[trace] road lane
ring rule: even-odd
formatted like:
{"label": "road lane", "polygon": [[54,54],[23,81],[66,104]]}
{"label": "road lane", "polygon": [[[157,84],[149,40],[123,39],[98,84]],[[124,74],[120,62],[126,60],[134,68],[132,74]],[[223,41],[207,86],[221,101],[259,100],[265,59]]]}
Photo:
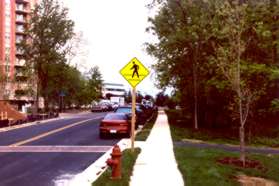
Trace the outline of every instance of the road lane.
{"label": "road lane", "polygon": [[[14,147],[26,144],[27,143],[29,143],[37,140],[51,135],[62,131],[75,126],[83,124],[88,121],[93,120],[91,119],[86,119],[88,120],[84,120],[70,124],[69,125],[58,128],[44,133],[33,137],[22,141],[17,142],[13,144],[9,145],[10,146]],[[96,119],[100,119],[98,118],[93,118]]]}
{"label": "road lane", "polygon": [[105,152],[109,151],[112,147],[113,146],[0,146],[0,152],[73,152],[78,153],[85,152],[83,153],[96,152]]}
{"label": "road lane", "polygon": [[[73,126],[66,129],[27,143],[22,146],[14,147],[4,146],[0,147],[1,150],[0,155],[0,186],[11,186],[18,185],[31,186],[35,185],[46,186],[54,186],[55,180],[59,180],[63,177],[71,177],[81,172],[100,157],[107,149],[117,143],[121,138],[115,139],[114,138],[103,140],[99,139],[99,134],[98,129],[100,120],[100,116],[103,116],[107,113],[91,113],[87,114],[83,114],[80,118],[78,114],[71,118],[63,119],[47,123],[6,132],[0,133],[0,139],[4,140],[1,144],[9,145],[24,140],[29,139],[37,135],[69,125],[90,118],[93,120],[86,121],[82,124]],[[10,148],[15,148],[13,152],[8,152]],[[98,117],[99,119],[93,119]]]}
{"label": "road lane", "polygon": [[26,145],[73,145],[86,146],[107,145],[112,145],[118,142],[120,138],[113,138],[104,140],[99,138],[99,124],[101,120],[102,119],[98,119],[94,120],[88,121],[81,125],[79,125],[69,128],[65,130],[51,135],[35,141],[25,144]]}
{"label": "road lane", "polygon": [[1,165],[0,172],[0,186],[20,186],[18,185],[27,186],[54,186],[54,181],[63,175],[67,175],[71,176],[75,175],[79,173],[85,169],[92,163],[102,155],[102,153],[5,153],[1,153],[0,156]]}
{"label": "road lane", "polygon": [[33,137],[61,127],[63,127],[73,123],[77,122],[91,118],[103,116],[106,114],[104,113],[94,113],[92,114],[88,114],[80,116],[82,117],[77,117],[78,115],[76,117],[72,118],[59,119],[54,121],[50,121],[42,124],[34,125],[22,128],[16,129],[10,131],[0,132],[0,146],[4,146],[13,144]]}

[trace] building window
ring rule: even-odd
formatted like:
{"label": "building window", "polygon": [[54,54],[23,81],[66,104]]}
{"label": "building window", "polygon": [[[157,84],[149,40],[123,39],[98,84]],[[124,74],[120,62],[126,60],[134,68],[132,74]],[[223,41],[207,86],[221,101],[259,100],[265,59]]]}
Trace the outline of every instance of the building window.
{"label": "building window", "polygon": [[24,21],[24,16],[22,15],[18,15],[17,13],[16,18],[16,20],[19,21]]}
{"label": "building window", "polygon": [[21,43],[23,39],[23,36],[19,35],[21,36],[17,36],[16,39],[16,43]]}
{"label": "building window", "polygon": [[20,32],[24,32],[24,26],[22,25],[17,25],[16,27],[16,31]]}
{"label": "building window", "polygon": [[22,4],[16,4],[16,9],[19,10],[23,11],[24,9],[24,5]]}

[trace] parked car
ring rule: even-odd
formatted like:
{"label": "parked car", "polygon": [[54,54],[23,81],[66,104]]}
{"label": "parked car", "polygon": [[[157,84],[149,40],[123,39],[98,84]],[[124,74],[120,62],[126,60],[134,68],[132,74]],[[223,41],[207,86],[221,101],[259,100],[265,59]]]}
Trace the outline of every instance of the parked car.
{"label": "parked car", "polygon": [[112,109],[115,110],[119,107],[119,103],[115,102],[113,102],[112,105]]}
{"label": "parked car", "polygon": [[[138,125],[140,125],[144,124],[146,120],[146,118],[142,109],[141,110],[139,106],[136,106],[136,127],[137,129]],[[115,113],[123,113],[127,114],[130,119],[131,119],[132,115],[132,109],[130,105],[126,105],[128,106],[122,106],[118,107],[115,111]]]}
{"label": "parked car", "polygon": [[131,106],[120,106],[116,108],[114,112],[117,113],[124,113],[128,115],[130,118],[132,115],[132,110]]}
{"label": "parked car", "polygon": [[109,108],[107,104],[106,103],[102,103],[92,102],[91,109],[92,112],[100,111],[98,112],[102,111],[101,112],[109,110]]}
{"label": "parked car", "polygon": [[124,113],[108,113],[105,117],[101,122],[99,128],[99,134],[100,138],[103,138],[107,136],[107,135],[118,134],[124,134],[129,137],[130,135],[130,125],[131,125],[129,117]]}

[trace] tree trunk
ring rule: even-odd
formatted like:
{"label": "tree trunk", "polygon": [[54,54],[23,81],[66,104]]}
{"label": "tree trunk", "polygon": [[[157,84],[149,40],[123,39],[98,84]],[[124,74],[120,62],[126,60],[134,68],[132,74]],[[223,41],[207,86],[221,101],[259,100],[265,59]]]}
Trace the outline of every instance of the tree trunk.
{"label": "tree trunk", "polygon": [[243,125],[242,127],[241,125],[239,129],[240,143],[240,159],[242,162],[244,168],[245,166],[245,133]]}
{"label": "tree trunk", "polygon": [[239,116],[240,126],[239,130],[240,144],[240,160],[242,161],[243,165],[244,167],[245,165],[245,139],[244,128],[245,122],[243,118],[244,114],[243,113],[243,107],[242,100],[243,96],[241,88],[241,81],[240,64],[240,59],[241,55],[240,48],[241,33],[238,33],[237,38],[238,51],[237,58],[237,77],[236,81],[237,87],[236,86],[237,92],[239,105]]}
{"label": "tree trunk", "polygon": [[44,98],[44,107],[45,107],[44,109],[47,113],[49,110],[49,101],[48,96],[47,94]]}
{"label": "tree trunk", "polygon": [[35,104],[34,113],[32,114],[38,114],[39,102],[39,82],[37,81],[36,89],[36,93]]}
{"label": "tree trunk", "polygon": [[197,71],[196,56],[196,51],[194,55],[193,71],[193,77],[194,93],[194,127],[197,131],[198,127],[198,105],[197,101],[198,103],[197,96]]}

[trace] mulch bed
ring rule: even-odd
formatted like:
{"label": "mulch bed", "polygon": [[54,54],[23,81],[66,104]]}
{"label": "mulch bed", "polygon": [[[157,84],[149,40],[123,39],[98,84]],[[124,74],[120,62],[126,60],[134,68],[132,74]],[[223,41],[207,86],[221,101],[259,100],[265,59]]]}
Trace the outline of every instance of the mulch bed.
{"label": "mulch bed", "polygon": [[254,160],[253,160],[246,158],[245,163],[245,167],[243,167],[242,161],[237,157],[222,157],[224,158],[217,159],[217,162],[222,164],[236,166],[236,167],[247,168],[257,169],[263,171],[267,171],[267,168],[262,165],[260,161]]}

